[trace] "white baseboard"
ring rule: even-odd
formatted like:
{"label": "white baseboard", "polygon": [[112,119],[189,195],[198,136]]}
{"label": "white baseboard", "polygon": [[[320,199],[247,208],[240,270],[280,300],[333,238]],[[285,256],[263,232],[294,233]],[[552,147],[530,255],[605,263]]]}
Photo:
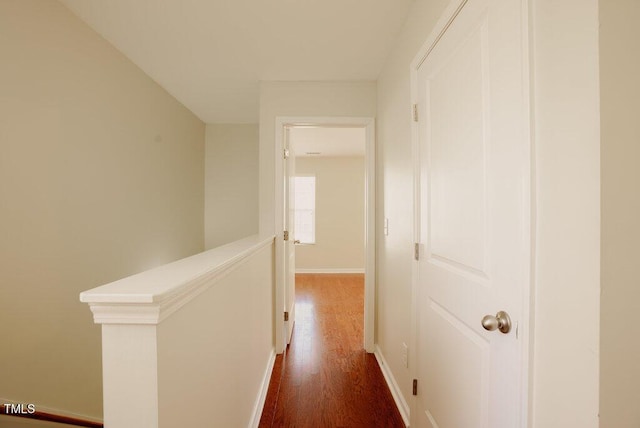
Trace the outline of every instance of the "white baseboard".
{"label": "white baseboard", "polygon": [[347,274],[355,273],[364,274],[365,272],[364,268],[304,268],[296,268],[296,273],[307,273],[330,274],[338,274],[342,273]]}
{"label": "white baseboard", "polygon": [[380,348],[376,345],[374,354],[382,371],[383,375],[401,415],[406,427],[409,427],[410,421],[410,409],[395,379],[388,366]]}
{"label": "white baseboard", "polygon": [[254,407],[253,415],[250,423],[248,427],[254,428],[258,428],[263,411],[270,382],[276,357],[275,350],[272,349],[263,378],[261,386],[259,395],[256,400]]}

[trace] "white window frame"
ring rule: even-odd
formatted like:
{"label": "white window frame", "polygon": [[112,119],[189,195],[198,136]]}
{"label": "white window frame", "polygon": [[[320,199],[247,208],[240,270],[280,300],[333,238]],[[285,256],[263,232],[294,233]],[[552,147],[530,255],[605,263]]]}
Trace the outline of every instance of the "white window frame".
{"label": "white window frame", "polygon": [[[295,199],[294,215],[295,227],[294,231],[295,239],[300,241],[299,245],[314,245],[316,242],[316,216],[317,208],[316,204],[317,200],[317,178],[315,174],[295,174],[295,180],[294,193],[298,191],[298,178],[313,178],[313,209],[307,208],[303,209],[299,208],[297,193]],[[302,239],[298,226],[299,224],[298,213],[302,211],[311,211],[311,232],[310,230],[311,240]]]}

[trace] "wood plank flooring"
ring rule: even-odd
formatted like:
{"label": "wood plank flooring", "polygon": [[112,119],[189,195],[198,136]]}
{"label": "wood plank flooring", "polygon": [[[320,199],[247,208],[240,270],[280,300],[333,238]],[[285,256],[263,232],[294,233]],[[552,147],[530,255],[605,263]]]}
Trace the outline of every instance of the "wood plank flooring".
{"label": "wood plank flooring", "polygon": [[286,353],[277,357],[259,427],[308,427],[312,428],[335,427],[405,427],[374,356],[363,351],[364,276],[356,274],[298,274],[296,278],[296,319],[292,341]]}

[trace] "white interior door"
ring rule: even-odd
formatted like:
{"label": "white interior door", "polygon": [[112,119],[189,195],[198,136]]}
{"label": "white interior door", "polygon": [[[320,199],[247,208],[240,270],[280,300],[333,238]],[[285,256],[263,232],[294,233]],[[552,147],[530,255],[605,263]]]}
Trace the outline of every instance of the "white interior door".
{"label": "white interior door", "polygon": [[285,267],[284,271],[285,279],[285,291],[284,295],[285,303],[284,307],[287,314],[285,322],[285,333],[286,343],[289,344],[291,340],[295,318],[295,156],[294,152],[290,146],[291,144],[289,133],[290,128],[286,127],[285,143],[284,180],[284,219],[283,223],[288,234],[288,238],[284,242],[284,257]]}
{"label": "white interior door", "polygon": [[[469,0],[457,2],[449,11],[453,17],[432,40],[416,63],[415,85],[419,116],[416,132],[419,157],[418,230],[422,253],[416,271],[417,368],[418,392],[412,413],[412,426],[437,428],[522,428],[526,412],[526,356],[530,246],[530,162],[528,128],[528,90],[524,6],[520,0]],[[487,314],[486,327],[496,327],[499,320],[495,316],[501,310],[510,315],[511,329],[507,332],[485,330],[481,322]]]}

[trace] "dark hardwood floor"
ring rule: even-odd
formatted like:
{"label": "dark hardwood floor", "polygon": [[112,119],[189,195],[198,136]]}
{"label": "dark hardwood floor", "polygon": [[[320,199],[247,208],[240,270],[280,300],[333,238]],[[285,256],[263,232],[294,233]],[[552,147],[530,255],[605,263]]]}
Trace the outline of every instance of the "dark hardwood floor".
{"label": "dark hardwood floor", "polygon": [[296,319],[292,341],[286,353],[277,357],[259,427],[405,427],[374,356],[365,352],[363,346],[364,276],[356,274],[337,275],[304,274],[296,276]]}

